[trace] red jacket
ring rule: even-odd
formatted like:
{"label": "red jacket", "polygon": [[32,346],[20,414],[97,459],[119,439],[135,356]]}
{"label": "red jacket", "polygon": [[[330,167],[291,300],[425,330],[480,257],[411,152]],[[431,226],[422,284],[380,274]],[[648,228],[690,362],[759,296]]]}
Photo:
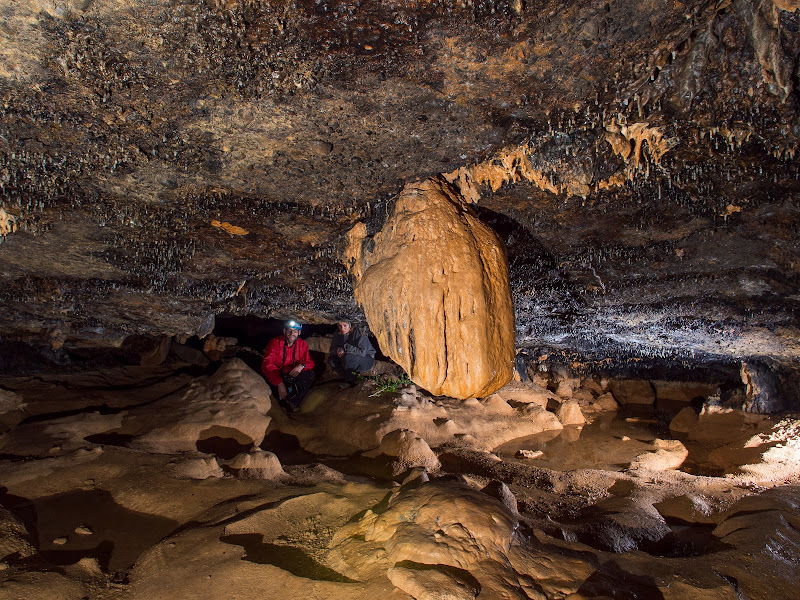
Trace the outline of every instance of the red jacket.
{"label": "red jacket", "polygon": [[269,341],[266,348],[261,368],[268,381],[276,386],[283,382],[282,376],[287,373],[296,365],[303,364],[305,370],[313,369],[315,364],[311,357],[307,343],[299,337],[291,347],[287,347],[283,335]]}

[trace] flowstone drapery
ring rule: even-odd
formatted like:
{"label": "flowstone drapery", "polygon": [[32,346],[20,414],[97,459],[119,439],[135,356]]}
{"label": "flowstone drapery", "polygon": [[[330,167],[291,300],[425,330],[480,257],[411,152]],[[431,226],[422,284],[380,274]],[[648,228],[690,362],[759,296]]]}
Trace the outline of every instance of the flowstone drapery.
{"label": "flowstone drapery", "polygon": [[493,231],[481,222],[463,199],[444,178],[438,177],[405,186],[396,203],[394,213],[375,236],[368,237],[363,222],[351,230],[347,258],[354,285],[355,298],[363,307],[369,324],[383,351],[404,368],[413,381],[434,394],[461,398],[488,396],[511,380],[514,355],[514,318],[508,278],[508,265],[503,243]]}

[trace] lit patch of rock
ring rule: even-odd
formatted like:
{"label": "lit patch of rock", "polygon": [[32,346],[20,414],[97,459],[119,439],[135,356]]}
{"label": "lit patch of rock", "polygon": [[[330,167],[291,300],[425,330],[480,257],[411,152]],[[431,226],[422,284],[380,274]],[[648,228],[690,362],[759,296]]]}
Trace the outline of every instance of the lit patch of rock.
{"label": "lit patch of rock", "polygon": [[586,422],[579,405],[577,401],[571,400],[567,400],[558,407],[556,414],[562,425],[581,425]]}
{"label": "lit patch of rock", "polygon": [[374,449],[379,446],[386,435],[403,430],[416,433],[432,448],[453,444],[484,450],[490,450],[510,440],[551,430],[561,430],[562,426],[557,417],[534,402],[517,404],[517,408],[512,407],[497,393],[483,400],[472,398],[462,401],[446,397],[430,398],[409,387],[392,396],[370,396],[368,387],[360,387],[342,392],[329,386],[318,386],[310,391],[300,415],[290,420],[275,411],[276,422],[275,427],[286,433],[296,436],[304,449],[315,453],[345,455]]}
{"label": "lit patch of rock", "polygon": [[253,450],[248,453],[241,453],[228,463],[228,466],[238,478],[263,479],[271,480],[278,478],[285,474],[279,460],[276,455],[271,452],[260,450]]}
{"label": "lit patch of rock", "polygon": [[431,471],[439,469],[440,465],[438,459],[426,441],[412,431],[402,430],[396,430],[385,435],[377,449],[364,453],[364,457],[373,458],[384,456],[391,457],[391,471],[393,476],[398,475],[416,467],[420,467]]}
{"label": "lit patch of rock", "polygon": [[213,437],[234,438],[239,444],[258,446],[272,418],[267,414],[271,406],[271,393],[264,379],[237,358],[225,363],[212,377],[195,381],[186,392],[172,395],[152,405],[133,410],[124,425],[125,431],[135,436],[130,446],[143,450],[168,453],[188,451],[197,451],[197,442]]}

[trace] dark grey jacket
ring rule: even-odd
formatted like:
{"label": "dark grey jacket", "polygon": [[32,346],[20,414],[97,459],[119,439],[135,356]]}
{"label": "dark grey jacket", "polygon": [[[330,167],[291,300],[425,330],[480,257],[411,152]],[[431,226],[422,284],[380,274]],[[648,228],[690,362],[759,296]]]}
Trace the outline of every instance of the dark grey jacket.
{"label": "dark grey jacket", "polygon": [[330,349],[330,357],[336,356],[338,348],[343,348],[346,354],[352,354],[374,358],[376,352],[368,338],[358,327],[352,326],[350,332],[345,336],[339,332],[335,333],[333,337]]}

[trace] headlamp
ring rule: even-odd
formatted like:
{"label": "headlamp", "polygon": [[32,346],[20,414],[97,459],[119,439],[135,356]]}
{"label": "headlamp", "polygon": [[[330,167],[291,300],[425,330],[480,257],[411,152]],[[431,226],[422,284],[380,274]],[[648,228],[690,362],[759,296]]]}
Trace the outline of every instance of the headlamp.
{"label": "headlamp", "polygon": [[290,320],[285,322],[284,326],[289,329],[300,330],[302,329],[302,325],[294,320]]}

